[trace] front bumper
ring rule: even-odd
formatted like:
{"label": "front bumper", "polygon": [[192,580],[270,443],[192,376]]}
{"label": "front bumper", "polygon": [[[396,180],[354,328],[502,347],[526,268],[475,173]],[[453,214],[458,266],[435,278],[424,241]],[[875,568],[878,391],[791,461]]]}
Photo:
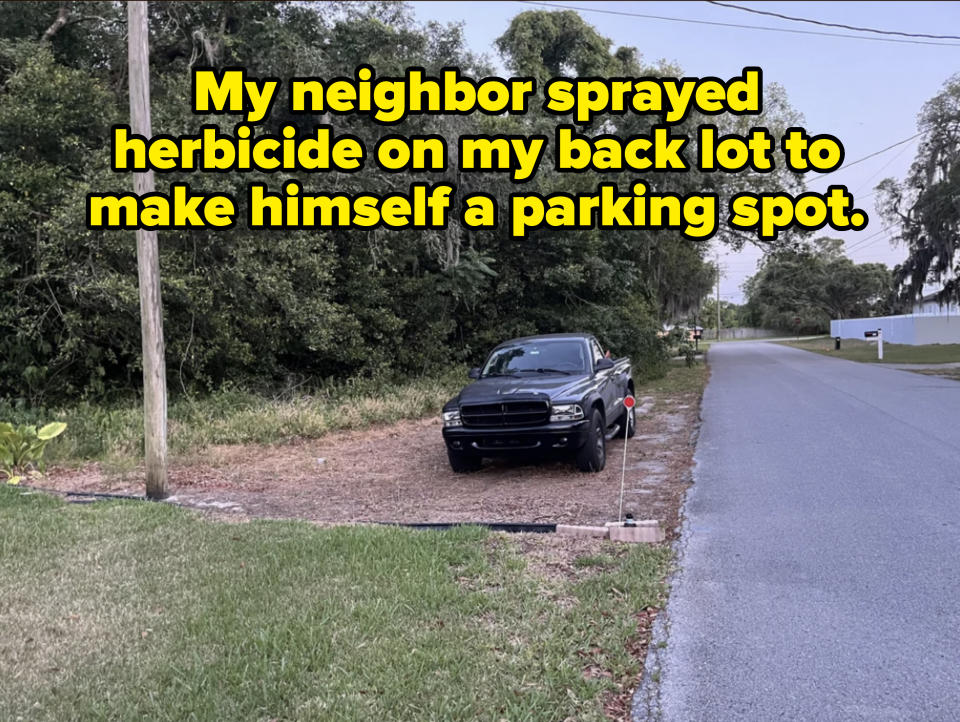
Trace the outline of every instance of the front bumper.
{"label": "front bumper", "polygon": [[563,422],[531,427],[444,427],[442,431],[444,439],[448,447],[456,451],[470,451],[484,455],[505,455],[518,452],[558,452],[566,450],[573,451],[583,446],[589,434],[589,419],[572,422]]}

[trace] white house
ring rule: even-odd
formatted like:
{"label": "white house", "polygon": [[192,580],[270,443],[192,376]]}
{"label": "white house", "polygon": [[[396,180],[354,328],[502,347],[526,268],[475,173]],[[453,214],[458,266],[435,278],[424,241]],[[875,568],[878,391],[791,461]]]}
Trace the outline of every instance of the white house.
{"label": "white house", "polygon": [[914,303],[912,310],[912,315],[919,315],[956,316],[960,316],[960,307],[955,300],[947,303],[941,303],[936,300],[936,292],[925,296]]}

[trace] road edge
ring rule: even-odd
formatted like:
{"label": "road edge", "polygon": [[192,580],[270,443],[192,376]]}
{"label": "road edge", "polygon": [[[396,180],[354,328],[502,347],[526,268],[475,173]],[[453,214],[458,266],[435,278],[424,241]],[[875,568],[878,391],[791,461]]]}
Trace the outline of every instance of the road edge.
{"label": "road edge", "polygon": [[670,632],[669,600],[683,573],[682,563],[689,538],[690,524],[686,509],[697,489],[699,461],[697,457],[697,447],[703,422],[703,403],[712,374],[708,378],[699,402],[697,422],[691,434],[689,443],[694,447],[693,462],[689,470],[691,486],[685,495],[679,511],[679,519],[676,529],[676,537],[671,544],[673,558],[670,572],[665,580],[668,591],[666,604],[655,618],[644,662],[642,679],[632,698],[630,718],[631,722],[660,722],[662,718],[660,694],[662,678],[662,656],[668,647]]}

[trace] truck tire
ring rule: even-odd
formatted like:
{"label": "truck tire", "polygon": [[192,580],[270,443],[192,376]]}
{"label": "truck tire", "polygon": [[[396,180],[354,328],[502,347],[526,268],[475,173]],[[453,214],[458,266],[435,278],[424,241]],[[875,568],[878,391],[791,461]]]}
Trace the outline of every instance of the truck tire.
{"label": "truck tire", "polygon": [[448,447],[447,450],[449,462],[452,470],[456,473],[467,473],[479,470],[481,467],[482,461],[481,457],[470,452],[453,450]]}
{"label": "truck tire", "polygon": [[[624,411],[624,415],[620,421],[621,429],[626,425],[627,431],[627,438],[633,438],[636,433],[636,407]],[[622,437],[622,433],[617,435]]]}
{"label": "truck tire", "polygon": [[598,472],[604,469],[606,459],[605,438],[605,427],[603,417],[600,411],[595,408],[591,411],[589,430],[586,441],[576,454],[576,464],[579,470],[585,472]]}

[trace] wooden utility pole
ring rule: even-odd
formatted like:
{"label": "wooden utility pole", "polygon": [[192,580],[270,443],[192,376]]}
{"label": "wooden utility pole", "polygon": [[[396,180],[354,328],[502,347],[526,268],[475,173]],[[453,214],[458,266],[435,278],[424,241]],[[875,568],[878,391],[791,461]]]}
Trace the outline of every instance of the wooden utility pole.
{"label": "wooden utility pole", "polygon": [[720,274],[719,255],[716,258],[716,295],[717,317],[717,341],[720,341],[721,323],[720,300]]}
{"label": "wooden utility pole", "polygon": [[[167,497],[167,404],[162,311],[157,232],[138,228],[136,232],[140,304],[143,366],[146,492],[147,498],[160,499]],[[131,132],[147,138],[152,138],[150,102],[148,19],[146,0],[128,0],[128,62]],[[139,196],[154,192],[154,177],[151,169],[133,174],[134,192]]]}

